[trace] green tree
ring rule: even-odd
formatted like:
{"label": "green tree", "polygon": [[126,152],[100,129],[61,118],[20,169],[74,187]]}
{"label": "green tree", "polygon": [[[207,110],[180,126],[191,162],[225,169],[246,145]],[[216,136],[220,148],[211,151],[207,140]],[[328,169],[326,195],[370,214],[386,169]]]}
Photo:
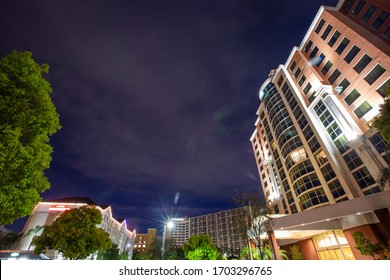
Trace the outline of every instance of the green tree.
{"label": "green tree", "polygon": [[300,246],[301,245],[295,244],[291,246],[290,247],[291,259],[294,260],[303,260],[304,258],[304,257],[300,250]]}
{"label": "green tree", "polygon": [[190,239],[182,247],[185,257],[190,260],[212,260],[223,259],[219,252],[216,246],[211,243],[211,238],[207,235],[195,235],[190,237]]}
{"label": "green tree", "polygon": [[365,237],[363,233],[359,231],[357,231],[352,233],[352,236],[356,245],[356,247],[360,252],[363,255],[368,255],[375,259],[375,255],[379,253],[383,250],[383,248],[380,244],[376,244],[372,243],[369,239]]}
{"label": "green tree", "polygon": [[0,250],[3,250],[12,249],[13,246],[19,238],[20,236],[21,238],[21,234],[16,232],[6,232],[0,231]]}
{"label": "green tree", "polygon": [[36,246],[34,250],[35,254],[43,253],[49,250],[57,250],[62,253],[65,258],[72,259],[84,259],[92,254],[107,250],[111,247],[111,241],[108,234],[102,229],[96,226],[102,222],[102,216],[99,210],[94,207],[86,206],[74,209],[65,212],[60,216],[50,225],[44,227],[42,234],[35,239],[33,243]]}
{"label": "green tree", "polygon": [[[262,250],[263,254],[261,256],[260,251],[257,247],[253,248],[252,253],[252,258],[255,260],[270,260],[274,259],[274,253],[272,249],[269,244],[264,244]],[[250,259],[250,251],[248,245],[247,245],[241,250],[240,254],[240,258],[243,259]],[[287,253],[285,250],[278,248],[279,252],[280,259],[283,260],[287,260],[288,258]]]}
{"label": "green tree", "polygon": [[128,258],[127,254],[125,253],[121,254],[119,253],[119,249],[116,244],[112,243],[111,242],[111,247],[107,249],[99,251],[97,257],[98,260],[127,260]]}
{"label": "green tree", "polygon": [[39,65],[33,60],[31,52],[20,52],[14,51],[0,59],[0,182],[0,224],[10,224],[16,219],[29,215],[36,204],[41,200],[40,193],[51,187],[43,171],[49,167],[51,160],[52,147],[49,143],[49,137],[55,133],[60,128],[59,117],[49,94],[52,90],[49,84],[41,75],[48,73],[48,64]]}
{"label": "green tree", "polygon": [[271,231],[274,223],[273,218],[270,216],[273,210],[263,203],[263,197],[260,191],[257,190],[248,194],[242,191],[237,191],[233,201],[237,207],[235,215],[237,224],[242,238],[247,240],[247,244],[252,242],[258,250],[260,255],[260,259],[264,259],[265,249],[265,242],[262,238],[262,235],[267,234]]}
{"label": "green tree", "polygon": [[[374,121],[374,127],[378,130],[380,134],[387,144],[387,150],[389,150],[390,138],[390,85],[388,85],[385,95],[384,102],[380,107],[379,114],[378,118]],[[385,183],[390,183],[390,167],[386,167],[381,169],[380,173],[378,175],[377,181],[382,188],[387,184]]]}

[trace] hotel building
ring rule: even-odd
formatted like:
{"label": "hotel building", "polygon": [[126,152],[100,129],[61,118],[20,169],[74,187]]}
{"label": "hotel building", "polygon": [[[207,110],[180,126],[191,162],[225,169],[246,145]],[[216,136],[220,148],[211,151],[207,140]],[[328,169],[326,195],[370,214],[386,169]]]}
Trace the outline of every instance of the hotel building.
{"label": "hotel building", "polygon": [[134,245],[134,252],[139,252],[139,253],[143,252],[148,251],[150,247],[153,242],[156,242],[157,238],[157,229],[155,228],[148,228],[147,232],[146,234],[142,234],[138,233],[137,234],[135,238]]}
{"label": "hotel building", "polygon": [[235,209],[232,209],[204,215],[193,217],[190,218],[190,230],[191,236],[196,235],[206,235],[210,236],[213,244],[222,249],[238,250],[245,246],[247,242],[246,240],[243,240],[237,221],[237,212],[240,211],[240,207]]}
{"label": "hotel building", "polygon": [[285,63],[270,71],[269,77],[262,85],[259,92],[260,104],[251,141],[265,197],[273,206],[275,214],[285,214],[282,218],[275,219],[275,236],[280,246],[299,241],[306,259],[366,259],[356,249],[351,234],[355,231],[361,231],[374,242],[386,242],[390,237],[390,206],[389,185],[382,188],[378,185],[377,178],[381,169],[389,167],[390,155],[385,152],[385,143],[372,125],[379,112],[379,107],[383,102],[385,91],[390,82],[390,1],[382,0],[340,0],[336,7],[321,7],[299,47],[294,47]]}
{"label": "hotel building", "polygon": [[[72,198],[67,198],[41,202],[35,207],[22,231],[22,237],[15,246],[15,249],[20,250],[28,250],[33,239],[33,235],[25,236],[29,231],[37,226],[47,226],[53,223],[57,217],[66,211],[84,206],[95,206],[102,214],[102,223],[96,227],[101,228],[108,233],[112,242],[118,246],[119,252],[121,254],[126,252],[131,260],[136,234],[135,230],[130,232],[127,228],[126,220],[120,219],[115,219],[112,215],[111,206],[104,205],[99,206],[88,198],[82,197],[70,197]],[[52,259],[62,259],[61,255],[56,251],[50,250],[45,254]],[[43,232],[38,232],[37,235],[39,235]],[[30,249],[32,250],[33,246]]]}

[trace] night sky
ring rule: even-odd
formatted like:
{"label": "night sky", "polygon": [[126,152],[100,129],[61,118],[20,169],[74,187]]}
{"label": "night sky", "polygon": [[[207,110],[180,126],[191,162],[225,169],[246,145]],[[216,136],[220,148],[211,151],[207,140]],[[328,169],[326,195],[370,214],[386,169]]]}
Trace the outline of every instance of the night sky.
{"label": "night sky", "polygon": [[285,62],[293,46],[299,45],[321,5],[335,6],[339,0],[272,1],[254,0],[138,0],[92,0],[62,1],[52,0],[2,1],[0,12],[0,57],[13,50],[32,52],[36,62],[50,64],[50,73],[44,77],[49,80],[53,89],[51,95],[59,114],[62,128],[51,140],[54,150],[51,166],[46,172],[52,188],[42,194],[43,200],[75,196],[87,196],[98,204],[111,205],[114,217],[127,219],[128,228],[143,232],[149,227],[162,228],[162,219],[168,216],[195,216],[233,208],[232,198],[236,187],[249,193],[261,187],[249,138],[253,134],[259,100],[258,91],[270,70]]}

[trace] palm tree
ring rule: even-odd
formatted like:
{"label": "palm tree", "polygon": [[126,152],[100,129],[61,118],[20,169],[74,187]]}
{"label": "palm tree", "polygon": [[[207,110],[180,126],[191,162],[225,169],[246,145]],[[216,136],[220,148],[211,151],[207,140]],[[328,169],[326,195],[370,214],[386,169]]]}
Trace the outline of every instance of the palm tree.
{"label": "palm tree", "polygon": [[388,168],[383,168],[381,169],[377,179],[379,183],[379,186],[383,189],[386,184],[386,183],[390,183],[390,167],[386,167]]}
{"label": "palm tree", "polygon": [[28,248],[29,251],[34,241],[36,236],[43,228],[43,226],[39,225],[38,224],[35,228],[31,228],[24,236],[25,237],[27,237],[31,235],[33,236]]}

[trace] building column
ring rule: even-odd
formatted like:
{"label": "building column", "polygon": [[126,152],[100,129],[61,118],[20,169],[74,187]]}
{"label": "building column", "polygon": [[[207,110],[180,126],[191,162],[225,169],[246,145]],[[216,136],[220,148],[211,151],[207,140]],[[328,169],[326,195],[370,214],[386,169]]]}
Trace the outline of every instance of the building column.
{"label": "building column", "polygon": [[275,260],[281,260],[280,257],[279,249],[275,235],[274,231],[272,230],[270,231],[268,231],[268,235],[271,247],[274,253],[274,256]]}

